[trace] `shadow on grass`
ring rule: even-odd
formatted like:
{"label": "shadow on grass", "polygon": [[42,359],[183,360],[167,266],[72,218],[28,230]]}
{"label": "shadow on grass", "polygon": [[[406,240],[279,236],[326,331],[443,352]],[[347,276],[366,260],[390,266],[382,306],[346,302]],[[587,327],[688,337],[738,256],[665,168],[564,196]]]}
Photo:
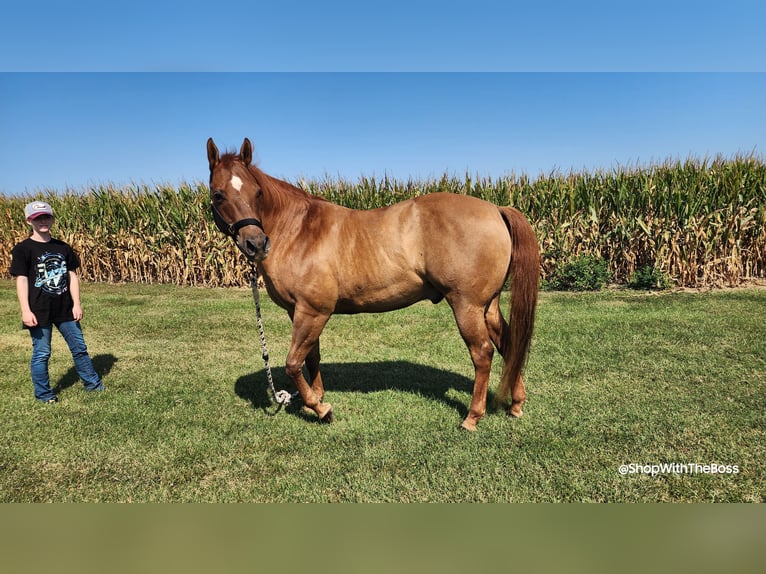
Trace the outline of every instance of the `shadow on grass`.
{"label": "shadow on grass", "polygon": [[[94,368],[100,377],[103,378],[109,373],[118,359],[114,355],[108,354],[103,354],[90,357]],[[53,389],[54,394],[58,394],[62,391],[78,383],[81,380],[74,366],[74,364],[61,378]]]}
{"label": "shadow on grass", "polygon": [[[404,361],[385,361],[372,363],[324,363],[320,366],[325,387],[326,399],[339,392],[369,393],[390,390],[408,392],[443,402],[458,412],[463,419],[468,413],[467,406],[461,402],[447,396],[447,390],[454,389],[462,392],[473,393],[473,380],[461,375],[427,366]],[[234,391],[239,397],[250,402],[255,409],[260,409],[272,414],[277,407],[273,405],[269,397],[266,371],[264,369],[241,377],[235,382]],[[287,376],[284,367],[271,369],[276,390],[283,389],[294,392],[295,388]],[[308,420],[317,421],[316,417],[302,413],[302,400],[298,397],[284,410]],[[487,400],[488,406],[494,401],[491,390]]]}

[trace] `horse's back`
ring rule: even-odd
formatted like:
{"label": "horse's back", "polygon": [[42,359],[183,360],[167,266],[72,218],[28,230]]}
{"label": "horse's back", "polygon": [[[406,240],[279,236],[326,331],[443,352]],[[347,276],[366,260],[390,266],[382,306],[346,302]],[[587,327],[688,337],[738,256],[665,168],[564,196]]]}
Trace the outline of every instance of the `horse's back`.
{"label": "horse's back", "polygon": [[497,266],[497,259],[502,260],[506,269],[510,258],[510,237],[504,218],[496,205],[474,197],[449,193],[432,193],[401,202],[385,208],[367,211],[346,211],[349,219],[343,244],[348,245],[356,258],[363,258],[364,253],[372,254],[376,264],[388,260],[399,261],[417,273],[440,272],[450,269],[486,270],[486,265]]}
{"label": "horse's back", "polygon": [[364,291],[373,299],[380,297],[401,306],[423,299],[436,301],[455,292],[485,303],[501,289],[507,275],[511,254],[510,235],[499,207],[475,197],[446,193],[435,193],[421,196],[380,209],[367,211],[347,211],[346,231],[342,249],[349,248],[344,257],[342,288],[355,284],[359,293]]}

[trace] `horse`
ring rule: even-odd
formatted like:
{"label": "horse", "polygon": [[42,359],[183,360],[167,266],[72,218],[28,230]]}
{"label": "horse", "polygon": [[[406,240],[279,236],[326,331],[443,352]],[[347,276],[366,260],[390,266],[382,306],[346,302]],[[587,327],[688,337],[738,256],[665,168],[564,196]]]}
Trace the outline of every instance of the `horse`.
{"label": "horse", "polygon": [[[522,374],[532,338],[539,287],[540,267],[539,246],[531,224],[519,211],[511,207],[501,207],[475,197],[449,193],[429,193],[382,208],[360,211],[339,206],[269,175],[252,164],[253,146],[246,137],[239,151],[221,154],[211,137],[208,142],[210,208],[219,230],[230,236],[247,259],[256,266],[271,299],[289,314],[293,331],[284,369],[301,396],[304,407],[315,412],[320,422],[333,422],[333,406],[323,401],[325,392],[320,367],[320,336],[331,315],[393,311],[426,299],[434,303],[447,300],[474,366],[475,374],[470,410],[460,426],[472,432],[485,414],[490,371],[495,349],[501,353],[505,365],[496,397],[512,417],[520,417],[527,396]],[[509,276],[511,280],[510,324],[502,315],[499,296]],[[309,380],[302,373],[306,364]]]}

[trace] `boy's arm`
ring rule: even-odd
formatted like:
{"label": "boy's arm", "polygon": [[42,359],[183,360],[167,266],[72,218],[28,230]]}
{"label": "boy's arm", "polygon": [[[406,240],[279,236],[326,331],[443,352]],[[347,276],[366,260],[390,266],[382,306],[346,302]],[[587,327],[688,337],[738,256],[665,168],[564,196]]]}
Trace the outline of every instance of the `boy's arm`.
{"label": "boy's arm", "polygon": [[69,284],[70,292],[73,302],[73,315],[75,321],[79,321],[83,318],[83,313],[80,300],[80,290],[79,279],[75,271],[69,271]]}
{"label": "boy's arm", "polygon": [[29,294],[28,277],[26,276],[20,275],[16,277],[16,285],[17,295],[21,309],[23,324],[29,327],[37,326],[38,322],[36,317],[30,308],[29,301]]}

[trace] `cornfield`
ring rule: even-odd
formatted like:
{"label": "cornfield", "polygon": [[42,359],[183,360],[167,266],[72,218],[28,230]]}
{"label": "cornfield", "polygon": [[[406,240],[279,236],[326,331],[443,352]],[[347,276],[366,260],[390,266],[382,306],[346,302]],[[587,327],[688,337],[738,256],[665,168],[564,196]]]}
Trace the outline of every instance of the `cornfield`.
{"label": "cornfield", "polygon": [[29,228],[23,218],[23,207],[29,201],[40,199],[48,202],[57,216],[52,234],[70,244],[79,254],[82,266],[78,272],[84,280],[115,282],[171,283],[180,285],[227,286],[242,284],[247,270],[240,265],[236,249],[230,240],[219,232],[208,215],[209,205],[207,186],[200,184],[193,186],[184,184],[176,188],[168,186],[153,187],[136,185],[121,189],[110,186],[98,186],[79,193],[68,190],[63,193],[49,192],[23,197],[0,197],[0,213],[4,222],[2,236],[2,270],[7,274],[10,263],[10,251],[14,243],[28,236]]}
{"label": "cornfield", "polygon": [[[500,205],[512,205],[524,213],[533,224],[540,244],[544,278],[557,267],[583,254],[605,259],[617,283],[627,282],[635,270],[650,264],[668,275],[676,285],[686,287],[735,286],[749,280],[766,278],[766,162],[754,154],[732,158],[670,160],[658,165],[566,174],[556,172],[533,179],[524,174],[492,178],[447,175],[427,181],[361,177],[357,182],[329,178],[297,183],[302,189],[344,206],[360,209],[381,207],[422,194],[445,191],[476,196]],[[247,284],[248,268],[231,241],[217,230],[209,214],[207,185],[200,183],[169,186],[132,185],[128,187],[96,186],[78,192],[46,190],[29,196],[0,196],[0,216],[2,220],[0,263],[3,275],[8,276],[11,247],[29,233],[23,217],[23,205],[37,198],[49,202],[57,216],[54,234],[72,245],[82,258],[81,277],[91,281],[165,283],[205,286],[231,286]]]}

